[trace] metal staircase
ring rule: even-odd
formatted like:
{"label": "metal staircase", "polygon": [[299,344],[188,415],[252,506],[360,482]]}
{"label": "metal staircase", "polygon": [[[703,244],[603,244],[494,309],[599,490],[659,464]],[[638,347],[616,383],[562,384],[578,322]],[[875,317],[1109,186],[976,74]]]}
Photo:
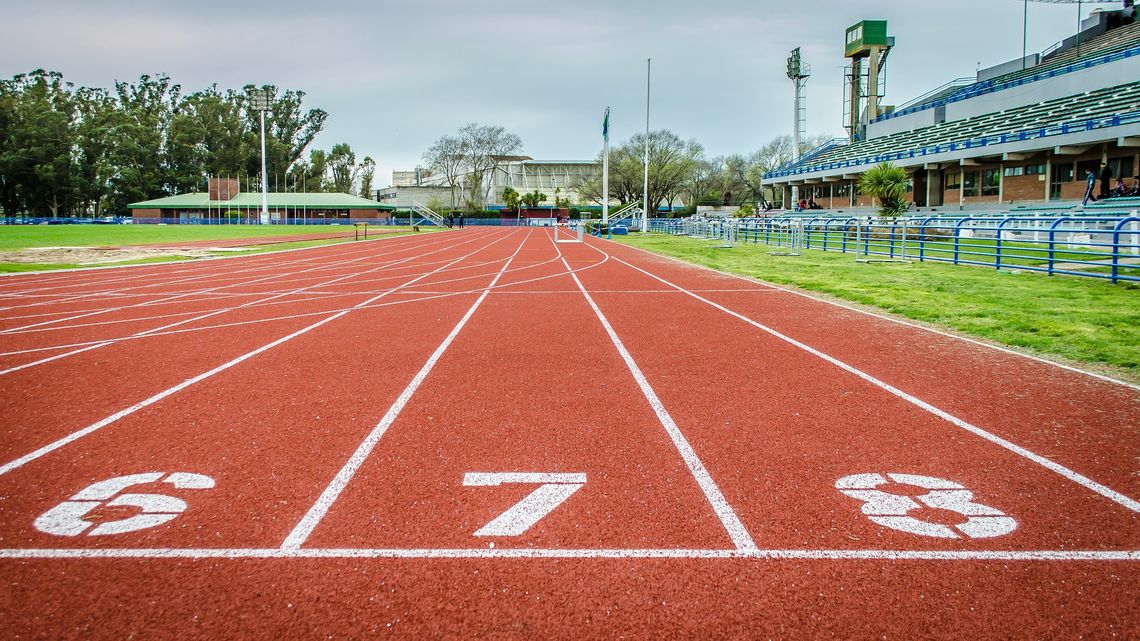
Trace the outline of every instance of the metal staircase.
{"label": "metal staircase", "polygon": [[614,213],[609,215],[609,223],[610,227],[623,226],[628,228],[634,223],[640,224],[640,220],[642,213],[641,207],[636,202],[623,208]]}
{"label": "metal staircase", "polygon": [[448,226],[447,219],[423,204],[417,201],[412,202],[413,221],[415,220],[414,216],[418,216],[425,221],[440,227],[447,228]]}

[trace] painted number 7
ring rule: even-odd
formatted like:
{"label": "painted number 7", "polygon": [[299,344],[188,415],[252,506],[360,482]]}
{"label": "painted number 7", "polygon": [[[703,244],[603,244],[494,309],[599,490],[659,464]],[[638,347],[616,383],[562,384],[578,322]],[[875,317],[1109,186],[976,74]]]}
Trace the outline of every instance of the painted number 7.
{"label": "painted number 7", "polygon": [[586,484],[586,474],[582,473],[470,472],[464,475],[463,485],[467,487],[477,487],[498,486],[504,484],[540,484],[537,488],[520,501],[475,532],[474,536],[520,536]]}

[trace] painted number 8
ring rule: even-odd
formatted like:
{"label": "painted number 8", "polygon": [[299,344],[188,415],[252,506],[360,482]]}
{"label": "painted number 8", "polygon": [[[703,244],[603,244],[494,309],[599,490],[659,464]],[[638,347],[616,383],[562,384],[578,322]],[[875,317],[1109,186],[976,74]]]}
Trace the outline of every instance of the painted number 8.
{"label": "painted number 8", "polygon": [[[1000,510],[975,502],[972,492],[958,483],[940,478],[898,473],[879,474],[867,473],[847,476],[838,480],[834,486],[845,495],[864,502],[861,511],[872,521],[883,526],[918,535],[942,538],[991,538],[1008,534],[1017,528],[1017,522]],[[922,520],[909,514],[925,507],[952,511],[967,517],[965,522],[952,526]],[[920,487],[930,492],[914,497],[891,493],[878,488],[891,482]]]}

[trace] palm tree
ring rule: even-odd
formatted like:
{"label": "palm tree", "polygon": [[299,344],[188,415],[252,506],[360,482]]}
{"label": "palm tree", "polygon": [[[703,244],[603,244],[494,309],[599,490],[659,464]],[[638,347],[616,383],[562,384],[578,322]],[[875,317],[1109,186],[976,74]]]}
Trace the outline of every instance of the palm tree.
{"label": "palm tree", "polygon": [[880,207],[880,213],[885,216],[896,216],[906,211],[909,205],[905,200],[908,178],[905,170],[888,162],[884,162],[864,172],[860,179],[859,186],[861,193],[872,196],[878,200]]}

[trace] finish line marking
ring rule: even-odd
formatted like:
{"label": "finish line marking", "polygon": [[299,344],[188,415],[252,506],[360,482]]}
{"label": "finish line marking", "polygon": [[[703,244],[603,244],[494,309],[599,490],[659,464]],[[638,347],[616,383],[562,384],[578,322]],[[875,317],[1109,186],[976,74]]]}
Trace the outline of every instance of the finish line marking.
{"label": "finish line marking", "polygon": [[234,548],[228,549],[168,548],[44,549],[0,549],[0,559],[242,559],[337,558],[383,559],[694,559],[815,560],[1008,561],[1012,562],[1057,561],[1079,562],[1084,561],[1140,561],[1140,550],[1097,551],[1063,550],[971,551],[925,550],[758,549],[744,550],[712,549],[543,549],[530,548],[456,549],[314,548]]}

